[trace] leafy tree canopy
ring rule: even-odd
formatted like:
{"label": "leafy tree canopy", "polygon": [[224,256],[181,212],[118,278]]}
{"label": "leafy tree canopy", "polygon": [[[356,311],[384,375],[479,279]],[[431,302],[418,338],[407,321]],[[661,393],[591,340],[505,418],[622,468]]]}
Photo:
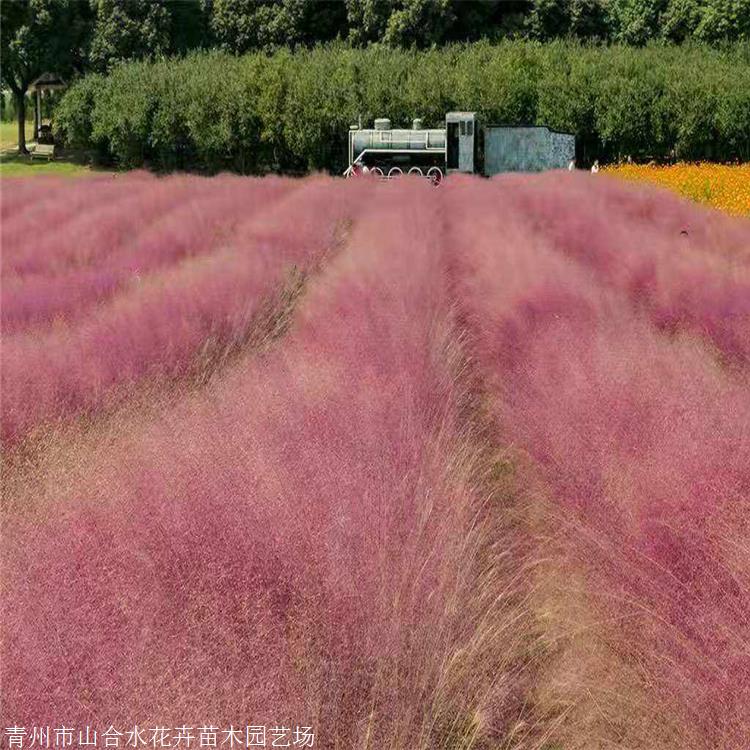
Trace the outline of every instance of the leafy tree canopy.
{"label": "leafy tree canopy", "polygon": [[215,42],[222,50],[234,53],[241,53],[253,50],[270,50],[283,46],[307,45],[332,39],[343,32],[346,22],[346,9],[342,0],[213,0],[207,4],[210,16],[210,28]]}
{"label": "leafy tree canopy", "polygon": [[79,12],[86,7],[72,0],[12,0],[0,4],[0,58],[2,62],[2,83],[13,91],[26,90],[29,84],[42,73],[48,71],[63,75],[68,74],[72,68],[83,65],[83,52],[81,45],[88,20],[85,13],[82,17]]}
{"label": "leafy tree canopy", "polygon": [[70,0],[12,0],[0,3],[0,53],[2,85],[12,91],[16,100],[19,125],[19,149],[26,152],[24,123],[25,117],[25,95],[31,83],[43,73],[50,72],[62,76],[69,76],[74,69],[82,67],[84,60],[83,42],[90,20],[86,5]]}

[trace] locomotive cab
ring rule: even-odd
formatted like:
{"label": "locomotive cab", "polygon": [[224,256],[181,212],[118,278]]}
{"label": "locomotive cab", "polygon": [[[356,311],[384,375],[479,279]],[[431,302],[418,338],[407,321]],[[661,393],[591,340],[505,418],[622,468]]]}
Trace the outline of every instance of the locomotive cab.
{"label": "locomotive cab", "polygon": [[446,169],[448,173],[475,173],[479,138],[479,130],[476,112],[448,112],[446,116]]}

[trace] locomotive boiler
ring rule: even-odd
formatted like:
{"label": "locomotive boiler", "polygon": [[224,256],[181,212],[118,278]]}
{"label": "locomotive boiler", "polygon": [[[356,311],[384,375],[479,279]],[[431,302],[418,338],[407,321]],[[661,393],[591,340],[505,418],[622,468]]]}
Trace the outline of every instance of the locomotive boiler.
{"label": "locomotive boiler", "polygon": [[470,173],[488,176],[510,171],[541,171],[549,169],[567,168],[575,158],[575,138],[573,134],[559,132],[543,126],[482,125],[475,112],[450,112],[446,114],[444,128],[424,129],[420,119],[414,119],[411,129],[393,129],[388,118],[375,119],[373,128],[351,127],[349,132],[347,177],[368,173],[383,177],[394,178],[406,173],[425,176],[437,184],[449,173]]}

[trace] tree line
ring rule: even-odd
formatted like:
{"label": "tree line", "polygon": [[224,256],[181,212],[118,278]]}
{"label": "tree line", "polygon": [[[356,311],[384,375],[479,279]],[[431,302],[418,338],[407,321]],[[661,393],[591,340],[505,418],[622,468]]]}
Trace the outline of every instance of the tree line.
{"label": "tree line", "polygon": [[58,137],[126,167],[146,165],[159,169],[190,168],[212,172],[227,169],[248,173],[271,171],[343,170],[345,166],[348,127],[361,118],[364,124],[379,116],[389,116],[395,126],[408,126],[414,116],[423,118],[426,126],[440,126],[446,111],[472,109],[488,123],[536,123],[576,134],[581,162],[622,158],[750,160],[750,44],[738,44],[719,50],[700,45],[630,47],[622,45],[599,46],[570,41],[547,43],[511,39],[503,42],[458,43],[425,50],[395,50],[376,45],[358,49],[337,41],[310,49],[235,56],[216,51],[193,53],[179,60],[126,63],[108,73],[87,75],[66,93],[55,114]]}
{"label": "tree line", "polygon": [[719,45],[750,38],[750,0],[5,0],[0,6],[0,54],[3,87],[12,93],[19,122],[19,146],[25,150],[22,123],[25,116],[25,95],[32,81],[47,70],[70,79],[87,72],[106,73],[123,61],[161,59],[198,50],[214,49],[236,55],[254,51],[273,52],[282,48],[307,48],[336,39],[356,48],[373,44],[402,49],[422,49],[454,42],[512,39],[548,41],[562,37],[590,42],[641,45],[656,42],[679,43],[690,40]]}

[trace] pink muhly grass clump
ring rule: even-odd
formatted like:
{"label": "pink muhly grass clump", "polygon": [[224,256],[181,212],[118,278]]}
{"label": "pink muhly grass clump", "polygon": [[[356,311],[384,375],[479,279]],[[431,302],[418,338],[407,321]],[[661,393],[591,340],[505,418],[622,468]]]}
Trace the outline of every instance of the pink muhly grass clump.
{"label": "pink muhly grass clump", "polygon": [[584,265],[602,282],[626,296],[633,306],[644,309],[659,327],[669,332],[684,330],[705,336],[723,356],[745,367],[750,360],[750,222],[725,217],[689,204],[661,191],[647,191],[648,200],[639,199],[639,191],[633,187],[605,180],[602,186],[594,177],[582,176],[566,179],[563,184],[547,176],[530,185],[519,185],[509,197],[510,201],[527,215],[536,229],[544,233],[552,247]]}
{"label": "pink muhly grass clump", "polygon": [[[40,182],[16,177],[5,177],[0,185],[0,219],[4,228],[8,221],[13,219],[31,205],[30,201],[40,186]],[[45,175],[42,185],[45,191],[51,191],[55,185],[64,183],[61,179]]]}
{"label": "pink muhly grass clump", "polygon": [[[170,265],[184,258],[208,253],[230,241],[235,225],[248,220],[270,206],[292,188],[292,182],[280,180],[253,180],[222,176],[211,183],[201,179],[186,195],[176,192],[167,205],[156,204],[163,212],[144,223],[127,212],[127,207],[119,206],[124,221],[131,221],[130,229],[115,243],[108,243],[96,232],[86,240],[90,247],[104,246],[107,251],[84,254],[77,239],[79,226],[66,224],[70,236],[58,236],[59,254],[40,272],[3,275],[2,327],[6,334],[32,325],[77,317],[130,283],[136,283],[153,271]],[[73,264],[63,251],[66,246],[76,251],[77,255]],[[153,199],[145,190],[140,199],[148,204]],[[95,226],[107,221],[96,215]],[[127,178],[118,183],[126,188]],[[164,184],[162,190],[170,190],[170,184]]]}
{"label": "pink muhly grass clump", "polygon": [[[498,195],[507,191],[502,182],[491,192],[457,184],[453,198],[457,213],[452,273],[460,308],[472,331],[474,348],[487,379],[499,430],[531,455],[562,512],[563,531],[573,559],[588,572],[590,596],[607,618],[620,623],[621,648],[634,657],[658,688],[656,697],[672,707],[698,747],[742,748],[750,709],[750,567],[737,520],[750,511],[750,392],[746,377],[722,369],[698,340],[666,336],[608,282],[617,270],[603,279],[587,265],[577,265],[564,251],[564,199],[555,203],[554,186],[547,181],[544,209],[536,204],[536,230],[509,193],[497,209]],[[618,261],[598,224],[576,241],[582,251],[606,253],[612,265]],[[639,228],[646,248],[660,245],[661,237],[650,240],[644,227]],[[526,196],[533,202],[535,181],[527,177]],[[621,240],[614,215],[612,237]],[[596,201],[594,180],[587,206]],[[628,264],[627,248],[622,248],[621,264]],[[668,274],[664,273],[665,294],[670,294]],[[560,228],[556,234],[546,230],[553,222]]]}
{"label": "pink muhly grass clump", "polygon": [[[4,180],[0,198],[3,220],[0,229],[4,254],[9,259],[18,254],[22,257],[28,257],[27,252],[30,244],[33,254],[34,238],[54,231],[61,232],[68,223],[74,224],[80,221],[82,213],[86,213],[90,204],[98,205],[107,198],[110,202],[110,206],[132,195],[134,191],[150,188],[159,179],[146,172],[128,172],[127,177],[95,175],[79,180],[43,176],[39,177]],[[14,266],[4,263],[4,274]]]}
{"label": "pink muhly grass clump", "polygon": [[[147,378],[171,378],[181,376],[200,364],[195,357],[227,347],[246,336],[264,302],[287,283],[290,268],[309,269],[335,241],[336,231],[346,217],[354,192],[344,195],[333,181],[313,181],[237,232],[220,251],[149,276],[125,294],[117,296],[92,316],[45,330],[32,329],[7,336],[3,348],[3,438],[14,442],[38,424],[102,407],[109,398],[118,396],[114,388],[132,385]],[[289,215],[296,217],[292,227],[285,217]]]}
{"label": "pink muhly grass clump", "polygon": [[[142,428],[131,452],[123,454],[116,484],[103,481],[96,464],[77,504],[15,522],[8,532],[3,650],[5,714],[17,722],[44,722],[64,714],[66,721],[263,723],[288,721],[315,726],[321,747],[432,747],[439,741],[461,742],[473,735],[494,746],[505,737],[522,710],[513,651],[528,634],[515,632],[523,619],[493,620],[511,594],[512,581],[493,579],[492,557],[480,556],[486,530],[470,482],[474,456],[462,414],[462,394],[451,359],[451,325],[442,264],[439,212],[430,188],[410,182],[386,192],[379,185],[351,188],[359,198],[368,193],[345,254],[332,260],[311,284],[293,328],[271,353],[239,362],[224,377]],[[492,538],[507,551],[510,539]],[[481,570],[485,590],[474,588]],[[293,213],[300,232],[301,205]],[[340,195],[324,185],[322,196]]]}
{"label": "pink muhly grass clump", "polygon": [[[126,176],[117,181],[118,190],[113,195],[106,189],[100,194],[89,194],[90,188],[85,189],[89,200],[59,226],[52,225],[32,234],[19,235],[13,224],[8,228],[2,275],[23,277],[32,274],[52,274],[67,270],[104,263],[108,257],[130,242],[135,232],[141,230],[160,218],[164,213],[176,207],[193,196],[199,198],[203,191],[211,190],[212,182],[193,177],[170,177],[143,182],[142,178],[135,176],[133,184],[130,177]],[[76,191],[76,183],[67,190]],[[55,195],[64,192],[62,188],[55,191]]]}

